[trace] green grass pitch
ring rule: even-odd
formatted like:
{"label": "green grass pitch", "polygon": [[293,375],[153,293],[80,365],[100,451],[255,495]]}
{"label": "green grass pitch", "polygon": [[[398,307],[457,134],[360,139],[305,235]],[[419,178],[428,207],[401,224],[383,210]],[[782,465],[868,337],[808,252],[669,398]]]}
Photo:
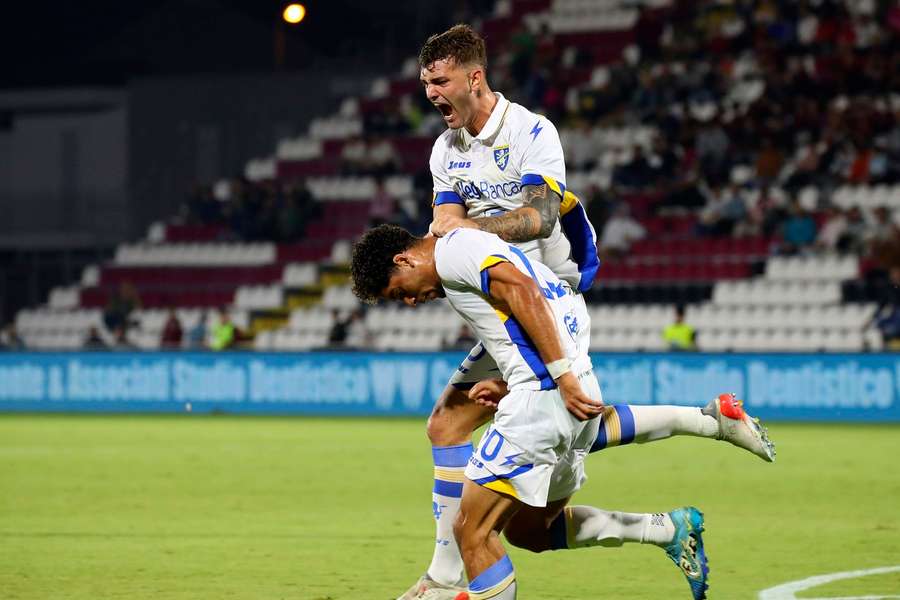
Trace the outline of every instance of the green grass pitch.
{"label": "green grass pitch", "polygon": [[[0,599],[227,599],[378,600],[394,598],[421,574],[430,558],[433,541],[430,449],[424,434],[424,420],[282,418],[0,415]],[[655,512],[693,503],[706,512],[706,545],[711,561],[710,598],[725,600],[755,599],[762,588],[819,574],[900,564],[900,426],[775,424],[769,428],[780,453],[774,466],[723,443],[688,437],[603,451],[588,458],[589,482],[574,501],[614,509]],[[687,584],[659,548],[628,544],[619,549],[595,548],[535,555],[512,549],[521,598],[564,600],[689,598]],[[900,594],[900,574],[833,583],[800,596]]]}

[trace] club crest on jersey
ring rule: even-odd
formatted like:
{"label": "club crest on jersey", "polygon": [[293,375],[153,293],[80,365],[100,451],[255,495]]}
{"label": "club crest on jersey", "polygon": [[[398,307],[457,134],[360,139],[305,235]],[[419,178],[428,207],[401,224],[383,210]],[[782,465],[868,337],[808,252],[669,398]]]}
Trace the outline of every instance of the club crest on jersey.
{"label": "club crest on jersey", "polygon": [[564,317],[564,323],[569,334],[572,339],[577,343],[577,338],[579,330],[579,324],[576,316],[574,311],[569,311]]}
{"label": "club crest on jersey", "polygon": [[504,171],[509,161],[509,147],[510,146],[507,145],[492,149],[495,162],[500,171]]}

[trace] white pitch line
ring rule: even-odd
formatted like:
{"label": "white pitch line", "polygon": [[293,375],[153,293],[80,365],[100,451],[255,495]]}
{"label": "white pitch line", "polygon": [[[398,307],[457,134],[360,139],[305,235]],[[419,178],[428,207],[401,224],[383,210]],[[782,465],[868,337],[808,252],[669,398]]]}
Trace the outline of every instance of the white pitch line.
{"label": "white pitch line", "polygon": [[[835,581],[846,579],[852,579],[866,576],[896,572],[900,571],[900,566],[893,566],[870,569],[827,574],[810,577],[806,579],[786,583],[761,591],[758,596],[759,600],[798,600],[794,593],[799,592]],[[866,596],[835,598],[821,598],[817,599],[809,598],[803,600],[883,600],[900,598],[897,594],[886,596]]]}
{"label": "white pitch line", "polygon": [[888,596],[879,595],[877,596],[864,596],[842,597],[814,598],[806,598],[803,600],[889,600],[900,599],[900,596],[896,595],[892,595]]}

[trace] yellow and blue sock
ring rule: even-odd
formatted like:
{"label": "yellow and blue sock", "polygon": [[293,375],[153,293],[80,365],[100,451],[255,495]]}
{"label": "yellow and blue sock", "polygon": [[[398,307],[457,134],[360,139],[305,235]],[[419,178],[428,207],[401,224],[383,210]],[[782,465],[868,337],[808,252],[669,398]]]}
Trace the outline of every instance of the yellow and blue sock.
{"label": "yellow and blue sock", "polygon": [[436,542],[432,562],[427,571],[429,577],[438,582],[447,585],[455,585],[464,580],[463,575],[463,563],[453,534],[453,524],[459,511],[466,465],[473,452],[473,447],[471,443],[453,446],[436,446],[432,448],[434,466],[433,509],[436,525]]}
{"label": "yellow and blue sock", "polygon": [[677,435],[687,435],[703,437],[716,437],[718,433],[718,424],[715,417],[703,414],[699,407],[659,405],[630,405],[618,404],[604,408],[597,437],[589,452],[594,452],[611,447],[634,443],[645,443],[664,439]]}
{"label": "yellow and blue sock", "polygon": [[477,576],[470,582],[468,590],[468,600],[514,600],[516,596],[516,585],[514,569],[508,555],[504,556]]}
{"label": "yellow and blue sock", "polygon": [[634,441],[635,433],[635,424],[632,411],[628,405],[615,405],[605,407],[603,411],[597,437],[589,452],[595,452],[610,447],[629,444]]}

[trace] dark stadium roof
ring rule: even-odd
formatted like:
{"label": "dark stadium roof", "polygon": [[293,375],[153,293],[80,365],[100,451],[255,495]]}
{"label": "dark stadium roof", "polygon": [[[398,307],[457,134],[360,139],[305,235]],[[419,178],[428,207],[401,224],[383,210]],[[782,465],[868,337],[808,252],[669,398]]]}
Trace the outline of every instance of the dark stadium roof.
{"label": "dark stadium roof", "polygon": [[[166,2],[129,2],[94,0],[67,2],[52,0],[44,3],[22,2],[5,4],[0,24],[0,88],[123,83],[133,77],[204,72],[260,71],[274,69],[275,29],[287,0],[173,0]],[[439,7],[419,2],[360,3],[349,0],[306,0],[307,18],[298,28],[283,27],[287,37],[285,63],[287,68],[301,68],[324,58],[351,58],[360,53],[360,39],[369,42],[366,58],[394,61],[414,52],[435,21],[443,26]]]}

